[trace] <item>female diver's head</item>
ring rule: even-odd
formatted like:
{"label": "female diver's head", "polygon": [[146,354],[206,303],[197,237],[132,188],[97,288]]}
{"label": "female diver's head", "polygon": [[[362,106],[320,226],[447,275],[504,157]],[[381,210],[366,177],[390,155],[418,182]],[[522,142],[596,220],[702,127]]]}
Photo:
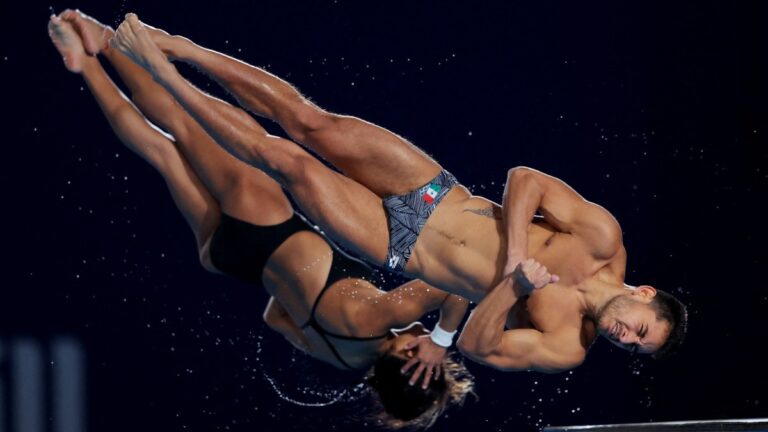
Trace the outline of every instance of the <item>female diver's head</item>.
{"label": "female diver's head", "polygon": [[405,350],[406,344],[418,336],[428,334],[421,323],[414,323],[403,329],[393,331],[394,338],[390,350],[376,361],[367,380],[368,384],[374,389],[378,400],[377,412],[374,416],[378,424],[390,429],[406,429],[410,430],[425,429],[432,425],[449,406],[462,404],[466,396],[473,388],[473,378],[462,364],[448,357],[443,360],[441,374],[434,379],[430,379],[427,388],[423,388],[420,384],[410,385],[409,381],[416,366],[403,374],[402,369],[410,358],[417,354],[412,350]]}

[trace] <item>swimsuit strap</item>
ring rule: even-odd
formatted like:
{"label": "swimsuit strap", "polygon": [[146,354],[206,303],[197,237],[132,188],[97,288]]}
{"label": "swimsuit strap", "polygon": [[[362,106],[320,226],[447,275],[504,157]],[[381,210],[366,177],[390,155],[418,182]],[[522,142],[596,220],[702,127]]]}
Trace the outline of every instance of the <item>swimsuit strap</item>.
{"label": "swimsuit strap", "polygon": [[358,369],[348,364],[343,358],[335,347],[327,337],[332,337],[336,339],[352,341],[370,341],[384,338],[388,336],[389,332],[381,335],[365,337],[358,337],[338,334],[328,331],[322,327],[315,317],[316,311],[321,300],[332,284],[325,285],[317,297],[314,303],[308,321],[300,328],[303,329],[310,327],[318,333],[334,355],[338,361],[348,368],[354,370]]}

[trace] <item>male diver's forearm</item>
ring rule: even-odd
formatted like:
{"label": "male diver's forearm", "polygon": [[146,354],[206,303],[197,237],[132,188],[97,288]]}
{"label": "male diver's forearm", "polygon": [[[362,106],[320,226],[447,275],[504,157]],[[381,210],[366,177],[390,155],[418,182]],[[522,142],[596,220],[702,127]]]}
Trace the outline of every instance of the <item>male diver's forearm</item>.
{"label": "male diver's forearm", "polygon": [[462,332],[462,337],[466,348],[481,355],[489,355],[500,345],[508,312],[514,306],[518,299],[514,291],[509,288],[508,283],[502,282],[497,285],[478,305],[471,314]]}
{"label": "male diver's forearm", "polygon": [[505,267],[506,272],[510,271],[518,262],[527,258],[528,227],[542,201],[542,192],[529,169],[515,168],[509,171],[502,204],[503,221],[505,229],[507,260]]}

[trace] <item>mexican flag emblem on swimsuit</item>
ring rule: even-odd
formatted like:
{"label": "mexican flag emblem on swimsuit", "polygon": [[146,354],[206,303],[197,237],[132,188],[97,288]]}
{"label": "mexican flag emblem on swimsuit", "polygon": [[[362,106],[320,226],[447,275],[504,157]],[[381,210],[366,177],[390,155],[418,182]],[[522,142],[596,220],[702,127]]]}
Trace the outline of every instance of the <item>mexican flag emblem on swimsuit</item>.
{"label": "mexican flag emblem on swimsuit", "polygon": [[441,190],[441,186],[434,184],[430,184],[429,186],[422,196],[423,200],[431,205],[437,196],[440,190]]}

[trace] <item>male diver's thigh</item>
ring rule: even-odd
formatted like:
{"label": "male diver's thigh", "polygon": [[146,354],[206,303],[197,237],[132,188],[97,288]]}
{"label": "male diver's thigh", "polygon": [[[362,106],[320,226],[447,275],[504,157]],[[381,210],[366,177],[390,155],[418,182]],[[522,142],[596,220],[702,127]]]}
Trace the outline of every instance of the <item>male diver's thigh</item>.
{"label": "male diver's thigh", "polygon": [[293,162],[301,164],[300,168],[294,168],[294,173],[285,186],[304,214],[317,224],[336,242],[340,244],[355,255],[374,263],[384,262],[388,241],[387,217],[379,197],[359,183],[332,170],[313,157],[306,155]]}
{"label": "male diver's thigh", "polygon": [[441,169],[439,164],[415,146],[403,138],[383,128],[355,117],[332,115],[332,119],[305,137],[306,144],[352,179],[358,182],[380,196],[402,194],[422,185],[437,175]]}

